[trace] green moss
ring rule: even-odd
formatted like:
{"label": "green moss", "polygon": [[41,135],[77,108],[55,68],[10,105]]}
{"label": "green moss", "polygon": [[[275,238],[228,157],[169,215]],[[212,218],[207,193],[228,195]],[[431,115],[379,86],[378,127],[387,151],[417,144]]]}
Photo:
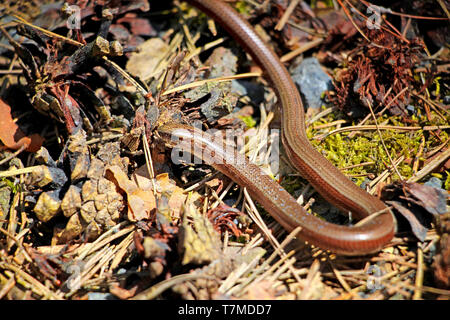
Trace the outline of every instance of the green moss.
{"label": "green moss", "polygon": [[450,173],[449,171],[445,171],[445,172],[447,176],[447,178],[444,184],[446,190],[449,191],[450,189]]}
{"label": "green moss", "polygon": [[250,4],[245,1],[239,1],[237,2],[236,2],[234,6],[235,6],[236,10],[241,14],[245,16],[249,16],[250,15],[250,11],[251,7]]}
{"label": "green moss", "polygon": [[[371,174],[377,176],[390,166],[390,161],[387,152],[394,160],[404,155],[405,160],[397,167],[403,178],[407,179],[413,175],[412,164],[421,147],[421,141],[425,140],[425,152],[429,152],[448,139],[448,132],[436,130],[433,135],[428,131],[419,130],[411,131],[381,130],[381,135],[387,149],[386,153],[377,130],[365,131],[360,131],[351,138],[347,137],[352,131],[338,133],[330,135],[321,141],[313,138],[330,132],[337,127],[331,127],[317,130],[312,127],[328,123],[342,117],[331,114],[315,122],[315,123],[307,128],[307,135],[313,145],[329,160],[338,168],[342,168],[368,162],[374,162],[374,164],[348,169],[343,172],[348,176]],[[416,124],[405,124],[404,118],[384,115],[377,119],[378,124],[397,126],[425,126],[448,125],[445,121],[432,111],[431,122],[419,109],[417,113],[412,119]],[[356,177],[355,181],[359,185],[364,181],[365,177]],[[393,173],[394,181],[400,178]],[[372,121],[365,124],[373,124]]]}
{"label": "green moss", "polygon": [[256,122],[252,116],[238,116],[239,120],[240,119],[246,124],[247,128],[251,128],[255,126],[256,124]]}

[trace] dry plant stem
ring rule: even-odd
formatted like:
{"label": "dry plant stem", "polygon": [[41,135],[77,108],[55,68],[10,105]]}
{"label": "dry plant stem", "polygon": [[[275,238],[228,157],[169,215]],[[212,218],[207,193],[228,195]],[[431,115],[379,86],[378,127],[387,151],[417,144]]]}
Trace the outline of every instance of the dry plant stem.
{"label": "dry plant stem", "polygon": [[99,270],[110,260],[112,259],[116,251],[117,247],[106,246],[94,255],[83,265],[81,273],[77,275],[75,274],[79,279],[78,286],[74,286],[66,295],[65,293],[65,298],[69,298],[74,294]]}
{"label": "dry plant stem", "polygon": [[[262,219],[256,207],[246,189],[244,187],[244,195],[247,202],[245,206],[250,216],[253,220],[264,233],[273,247],[275,248],[282,258],[285,254],[282,248],[276,238],[272,234],[272,232],[268,229],[266,225]],[[290,270],[298,282],[300,282],[300,278],[294,272],[293,268],[290,268]],[[293,230],[297,235],[301,231],[301,227],[297,227],[297,228]],[[290,233],[293,234],[293,232]]]}
{"label": "dry plant stem", "polygon": [[195,56],[197,56],[201,53],[214,47],[224,42],[225,40],[225,38],[220,38],[216,40],[215,40],[200,47],[195,48],[195,49],[186,56],[185,61],[189,61],[191,59]]}
{"label": "dry plant stem", "polygon": [[18,239],[7,231],[0,227],[0,232],[7,236],[10,239],[19,247],[25,258],[28,262],[33,262],[32,258],[31,258],[26,250]]}
{"label": "dry plant stem", "polygon": [[445,121],[447,121],[447,120],[444,115],[442,115],[440,111],[437,109],[441,109],[444,112],[448,114],[450,114],[450,113],[448,110],[444,109],[440,106],[431,100],[422,95],[415,94],[413,93],[414,95],[422,100],[427,104]]}
{"label": "dry plant stem", "polygon": [[424,148],[425,146],[425,138],[423,135],[421,138],[421,142],[419,146],[419,148],[415,156],[413,161],[412,170],[413,174],[415,174],[417,173],[420,161],[421,156],[422,158]]}
{"label": "dry plant stem", "polygon": [[417,266],[418,264],[416,276],[415,285],[417,289],[414,291],[413,300],[417,300],[421,299],[422,294],[422,290],[424,273],[424,266],[423,251],[420,243],[418,243],[417,256]]}
{"label": "dry plant stem", "polygon": [[295,254],[294,249],[285,255],[262,274],[261,274],[264,270],[270,264],[265,262],[260,266],[237,287],[236,286],[233,292],[238,297],[239,297],[247,293],[250,288],[254,285],[258,283],[263,280],[265,280],[287,260]]}
{"label": "dry plant stem", "polygon": [[8,177],[17,175],[31,173],[40,168],[40,166],[32,166],[34,167],[30,167],[18,169],[9,170],[1,172],[0,173],[0,178]]}
{"label": "dry plant stem", "polygon": [[133,234],[135,233],[130,233],[118,246],[118,250],[116,255],[114,257],[109,268],[110,272],[114,272],[112,271],[117,268],[120,263],[127,252],[128,247],[133,243]]}
{"label": "dry plant stem", "polygon": [[107,249],[100,259],[95,267],[94,267],[82,277],[81,283],[83,284],[84,283],[92,277],[93,277],[95,273],[105,266],[106,266],[107,263],[113,259],[119,248],[118,246],[115,247],[104,247],[107,248]]}
{"label": "dry plant stem", "polygon": [[282,266],[276,269],[276,270],[268,279],[269,282],[273,282],[272,288],[275,288],[276,286],[276,282],[278,279],[283,273],[289,269],[293,268],[294,263],[296,262],[296,258],[294,257],[287,260],[285,260]]}
{"label": "dry plant stem", "polygon": [[7,282],[3,284],[2,288],[0,291],[0,300],[2,300],[16,284],[16,282],[14,278],[12,277],[10,278],[9,278]]}
{"label": "dry plant stem", "polygon": [[23,73],[23,70],[0,70],[0,75],[19,75]]}
{"label": "dry plant stem", "polygon": [[16,22],[21,23],[38,30],[49,36],[69,43],[73,45],[78,47],[83,46],[83,44],[77,41],[71,39],[52,32],[48,30],[41,28],[30,23],[21,17],[16,15],[12,15],[19,21]]}
{"label": "dry plant stem", "polygon": [[337,0],[341,7],[344,11],[344,12],[350,20],[355,28],[370,44],[371,42],[371,41],[366,35],[358,26],[353,19],[353,18],[350,13],[347,7],[343,4],[341,0]]}
{"label": "dry plant stem", "polygon": [[332,268],[332,270],[337,279],[344,289],[346,291],[350,293],[351,292],[351,288],[346,281],[342,276],[340,271],[336,269],[331,260],[328,260]]}
{"label": "dry plant stem", "polygon": [[450,138],[448,139],[440,145],[432,150],[426,153],[425,152],[425,157],[428,158],[429,158],[433,156],[437,153],[441,151],[442,149],[446,149],[450,141]]}
{"label": "dry plant stem", "polygon": [[135,229],[135,226],[133,225],[120,230],[120,229],[129,223],[125,221],[120,223],[104,233],[98,238],[93,242],[83,247],[81,252],[79,252],[78,260],[82,260],[89,254],[97,250],[102,247],[106,244],[132,231]]}
{"label": "dry plant stem", "polygon": [[335,120],[337,121],[332,121],[332,122],[319,125],[313,125],[313,129],[316,130],[324,129],[330,127],[337,126],[341,126],[339,125],[344,124],[348,122],[345,120]]}
{"label": "dry plant stem", "polygon": [[[385,170],[376,178],[369,184],[369,191],[367,191],[371,194],[374,194],[377,190],[377,185],[382,182],[386,180],[392,173],[393,171],[392,167],[389,167]],[[404,157],[403,155],[398,158],[398,159],[394,161],[395,165],[399,165],[404,159]]]}
{"label": "dry plant stem", "polygon": [[415,182],[419,181],[430,173],[444,162],[450,157],[450,148],[448,148],[448,149],[441,153],[441,154],[431,161],[418,172],[413,176],[409,179],[408,178],[407,182]]}
{"label": "dry plant stem", "polygon": [[[379,26],[379,27],[392,35],[397,38],[409,44],[409,41],[405,38],[390,30],[380,25]],[[368,17],[363,14],[349,1],[348,0],[344,0],[353,10],[365,19],[368,20]],[[379,45],[372,42],[372,44],[377,46],[379,47],[383,47]],[[341,5],[342,5],[340,0],[338,0]],[[370,40],[369,41],[370,43]]]}
{"label": "dry plant stem", "polygon": [[249,241],[242,250],[242,255],[244,255],[251,249],[260,246],[264,241],[263,237],[262,237],[261,233],[259,233]]}
{"label": "dry plant stem", "polygon": [[368,166],[375,164],[375,162],[373,161],[367,161],[369,162],[358,163],[360,164],[351,165],[344,167],[341,168],[341,170],[347,170],[359,167]]}
{"label": "dry plant stem", "polygon": [[198,279],[202,278],[210,280],[217,280],[215,277],[203,274],[181,274],[183,275],[178,275],[166,280],[162,281],[138,294],[129,300],[151,300],[155,298],[166,290],[173,286],[184,282]]}
{"label": "dry plant stem", "polygon": [[323,38],[319,38],[306,43],[298,48],[293,50],[290,52],[282,56],[280,59],[281,62],[287,62],[291,60],[297,56],[317,46],[323,42],[324,40]]}
{"label": "dry plant stem", "polygon": [[[380,111],[378,112],[377,113],[378,116],[382,115],[398,98],[400,96],[409,89],[409,87],[405,87]],[[356,126],[360,126],[364,124],[371,116],[371,114],[369,114]],[[391,86],[384,96],[382,101],[386,100],[385,99],[392,89],[392,86]],[[348,138],[352,138],[354,135],[354,133],[350,133]]]}
{"label": "dry plant stem", "polygon": [[[239,292],[238,296],[245,294],[248,289],[242,290],[246,287],[251,283],[255,284],[264,279],[270,274],[284,261],[294,254],[296,252],[293,250],[288,253],[284,253],[283,248],[293,240],[300,230],[300,228],[296,228],[287,236],[279,246],[274,248],[274,251],[269,258],[264,261],[262,265],[257,268],[239,287],[236,291]],[[265,273],[258,277],[258,275],[266,269],[272,261],[278,254],[281,259],[265,272]],[[294,271],[294,276],[299,283],[300,279]]]}
{"label": "dry plant stem", "polygon": [[[447,20],[447,18],[440,17],[436,17],[420,16],[407,14],[393,11],[390,8],[389,10],[389,14],[401,16],[415,19],[434,20]],[[360,2],[364,4],[368,8],[371,4],[368,2],[364,0],[360,0]]]}
{"label": "dry plant stem", "polygon": [[[84,45],[79,42],[52,32],[34,25],[28,22],[24,19],[16,15],[12,15],[19,20],[19,22],[36,29],[51,37],[67,42],[78,47],[83,47]],[[125,71],[118,65],[114,62],[110,60],[105,56],[101,57],[104,61],[104,62],[114,68],[128,81],[132,84],[144,95],[148,93],[146,89],[145,89]]]}
{"label": "dry plant stem", "polygon": [[217,196],[217,195],[214,190],[211,189],[213,195],[216,199],[216,201],[212,204],[210,208],[213,209],[217,207],[220,203],[222,203],[224,198],[228,193],[231,188],[234,184],[234,182],[230,182],[220,196]]}
{"label": "dry plant stem", "polygon": [[284,26],[287,22],[288,21],[290,16],[293,12],[295,8],[298,4],[301,1],[299,0],[291,0],[286,10],[276,25],[274,29],[277,31],[281,31],[284,27]]}
{"label": "dry plant stem", "polygon": [[8,234],[12,236],[7,239],[7,244],[6,248],[8,252],[17,241],[17,244],[21,246],[21,242],[17,239],[16,239],[17,217],[17,208],[19,207],[20,197],[21,192],[19,192],[14,195],[13,202],[11,206],[9,211],[8,226],[7,228]]}
{"label": "dry plant stem", "polygon": [[213,179],[218,175],[218,171],[215,172],[211,174],[209,174],[204,178],[197,182],[193,182],[193,183],[187,185],[188,187],[182,192],[187,193],[188,193],[202,186],[207,182]]}
{"label": "dry plant stem", "polygon": [[144,149],[144,153],[146,161],[146,165],[147,169],[151,182],[154,196],[157,197],[157,190],[155,182],[155,176],[152,159],[150,149],[145,131],[144,129],[142,132],[142,136]]}
{"label": "dry plant stem", "polygon": [[253,269],[261,258],[261,255],[258,255],[251,260],[250,263],[243,263],[236,269],[232,271],[229,275],[222,283],[218,290],[219,293],[231,295],[231,292],[230,292],[233,287],[239,280],[242,277]]}
{"label": "dry plant stem", "polygon": [[38,294],[41,295],[43,299],[47,299],[60,300],[63,298],[56,294],[36,279],[20,268],[10,263],[0,262],[0,268],[8,269],[12,271],[17,275],[21,277],[31,285],[31,289]]}
{"label": "dry plant stem", "polygon": [[332,108],[328,108],[318,113],[314,116],[311,118],[306,120],[306,126],[308,127],[313,123],[324,117],[333,112],[337,110],[336,109],[335,107],[330,107]]}
{"label": "dry plant stem", "polygon": [[193,88],[198,87],[207,83],[214,82],[212,83],[217,83],[229,81],[236,79],[240,79],[252,77],[256,77],[261,76],[261,72],[252,72],[248,73],[245,73],[236,75],[220,77],[211,79],[201,80],[186,84],[181,86],[166,90],[162,93],[162,96],[168,95],[177,92]]}
{"label": "dry plant stem", "polygon": [[448,20],[450,20],[450,15],[449,10],[448,10],[446,5],[443,0],[437,0],[437,1],[442,8],[445,13],[447,16]]}
{"label": "dry plant stem", "polygon": [[17,151],[11,154],[4,159],[3,158],[0,162],[0,167],[3,164],[16,157],[24,150],[25,150],[26,146],[26,145],[22,145]]}
{"label": "dry plant stem", "polygon": [[317,273],[319,272],[320,264],[319,260],[315,259],[312,265],[306,278],[306,283],[298,299],[301,300],[305,300],[309,298],[311,287],[314,279]]}
{"label": "dry plant stem", "polygon": [[[380,130],[386,130],[409,131],[414,131],[421,130],[425,131],[442,130],[446,130],[450,129],[450,125],[427,126],[421,127],[417,126],[413,127],[403,126],[379,125],[378,128]],[[326,134],[316,136],[314,139],[318,140],[322,140],[334,134],[343,132],[352,131],[368,131],[377,130],[377,125],[365,125],[361,126],[357,126],[350,126],[336,129]]]}
{"label": "dry plant stem", "polygon": [[123,137],[123,134],[121,133],[119,134],[110,134],[106,136],[104,136],[97,138],[93,138],[87,141],[86,142],[87,145],[90,145],[95,144],[100,142],[104,142],[116,139]]}

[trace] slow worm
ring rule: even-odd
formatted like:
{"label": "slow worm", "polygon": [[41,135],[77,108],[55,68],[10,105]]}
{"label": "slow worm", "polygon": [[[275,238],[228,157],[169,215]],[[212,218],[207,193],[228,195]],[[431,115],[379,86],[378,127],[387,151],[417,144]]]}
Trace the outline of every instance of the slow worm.
{"label": "slow worm", "polygon": [[298,226],[302,228],[298,236],[304,240],[323,249],[346,255],[357,255],[376,252],[391,240],[395,232],[395,221],[390,211],[382,201],[359,188],[310,145],[306,135],[303,105],[298,91],[288,72],[277,56],[268,45],[263,42],[248,22],[244,19],[228,5],[219,0],[187,0],[193,5],[211,17],[233,36],[261,67],[265,75],[272,85],[282,106],[282,143],[290,161],[303,177],[307,179],[320,194],[328,201],[344,212],[351,212],[356,219],[362,219],[372,214],[377,213],[374,217],[361,225],[353,226],[336,225],[325,221],[309,213],[300,206],[293,197],[255,165],[242,156],[219,144],[209,136],[193,128],[178,124],[168,124],[157,129],[167,142],[174,138],[181,138],[182,142],[170,142],[202,159],[205,154],[213,154],[225,159],[224,164],[213,161],[205,161],[247,189],[266,210],[289,232]]}

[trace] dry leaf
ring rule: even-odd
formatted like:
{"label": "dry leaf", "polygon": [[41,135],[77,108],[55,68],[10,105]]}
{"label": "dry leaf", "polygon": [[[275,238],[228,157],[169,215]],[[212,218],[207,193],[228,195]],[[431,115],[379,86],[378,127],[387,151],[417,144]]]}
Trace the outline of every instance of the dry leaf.
{"label": "dry leaf", "polygon": [[28,137],[23,132],[14,121],[11,114],[11,110],[10,106],[0,99],[0,139],[6,147],[10,149],[17,150],[24,146],[26,151],[31,152],[35,152],[40,149],[44,140],[39,134],[33,134]]}
{"label": "dry leaf", "polygon": [[133,75],[139,77],[143,81],[147,80],[153,76],[156,76],[164,70],[160,66],[161,59],[163,58],[169,49],[168,45],[164,41],[159,38],[151,38],[138,46],[139,52],[133,52],[133,53],[128,61],[125,69]]}
{"label": "dry leaf", "polygon": [[425,240],[426,234],[430,226],[433,216],[438,217],[446,212],[446,196],[445,191],[425,185],[417,184],[419,183],[396,182],[383,188],[382,193],[382,199],[394,207],[408,222],[414,235],[421,241]]}
{"label": "dry leaf", "polygon": [[[175,185],[177,184],[172,180],[167,173],[163,173],[156,176],[155,182],[157,187],[156,193],[160,195],[164,193],[165,195],[169,195],[168,206],[170,210],[170,217],[173,219],[179,219],[181,214],[182,207],[186,200],[187,196],[183,189]],[[153,190],[153,186],[149,177],[148,171],[145,165],[144,165],[139,168],[133,173],[133,180],[141,190],[146,190],[150,191]],[[197,199],[199,195],[196,193],[190,198]]]}
{"label": "dry leaf", "polygon": [[149,190],[144,190],[139,188],[136,183],[129,179],[127,175],[123,172],[121,168],[117,166],[109,166],[106,170],[105,177],[112,182],[121,190],[126,193],[127,197],[128,211],[128,219],[131,221],[139,221],[145,219],[150,219],[151,211],[156,208],[156,200],[153,193]]}

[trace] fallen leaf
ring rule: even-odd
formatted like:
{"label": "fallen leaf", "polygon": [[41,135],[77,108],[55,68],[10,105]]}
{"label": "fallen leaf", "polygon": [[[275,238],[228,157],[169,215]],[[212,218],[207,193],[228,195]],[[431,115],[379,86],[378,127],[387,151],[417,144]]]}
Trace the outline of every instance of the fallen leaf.
{"label": "fallen leaf", "polygon": [[420,221],[413,212],[399,202],[395,201],[386,201],[388,204],[393,206],[408,222],[414,235],[422,242],[425,240],[428,229],[422,225]]}
{"label": "fallen leaf", "polygon": [[25,150],[29,152],[35,152],[40,149],[44,140],[39,134],[33,134],[27,137],[14,121],[11,114],[11,109],[9,105],[0,98],[0,139],[7,148],[15,150],[25,147]]}
{"label": "fallen leaf", "polygon": [[156,201],[154,195],[151,191],[138,189],[133,192],[134,193],[127,194],[128,202],[128,209],[129,207],[128,216],[129,220],[134,221],[139,221],[143,219],[149,219],[151,212],[156,206]]}
{"label": "fallen leaf", "polygon": [[405,194],[410,201],[420,206],[430,213],[434,215],[438,215],[443,214],[447,212],[446,203],[446,197],[445,190],[432,187],[427,185],[423,185],[418,183],[408,183],[404,184],[404,188]]}
{"label": "fallen leaf", "polygon": [[432,217],[437,218],[446,212],[446,191],[429,186],[410,182],[397,182],[392,184],[388,185],[383,188],[381,198],[394,207],[398,213],[406,219],[414,235],[421,241],[425,240],[426,234],[431,225]]}
{"label": "fallen leaf", "polygon": [[151,38],[138,46],[138,52],[133,52],[128,61],[126,65],[126,70],[143,81],[148,79],[161,73],[163,70],[159,65],[162,59],[169,49],[169,47],[164,41],[159,38]]}
{"label": "fallen leaf", "polygon": [[111,181],[123,192],[127,195],[128,219],[133,222],[145,219],[149,219],[152,212],[156,207],[156,200],[152,191],[140,189],[134,181],[130,180],[124,171],[118,166],[110,166],[106,168],[105,177]]}
{"label": "fallen leaf", "polygon": [[[172,180],[167,173],[163,173],[156,176],[155,180],[156,190],[157,195],[161,196],[164,192],[164,194],[169,197],[167,205],[170,211],[169,213],[171,219],[179,219],[181,214],[182,207],[185,202],[188,195],[184,191],[184,190],[176,185],[175,181]],[[149,176],[148,171],[145,165],[144,165],[135,170],[132,176],[137,185],[141,189],[151,191],[153,190],[153,185]],[[196,200],[199,196],[198,193],[194,193],[190,198]]]}

